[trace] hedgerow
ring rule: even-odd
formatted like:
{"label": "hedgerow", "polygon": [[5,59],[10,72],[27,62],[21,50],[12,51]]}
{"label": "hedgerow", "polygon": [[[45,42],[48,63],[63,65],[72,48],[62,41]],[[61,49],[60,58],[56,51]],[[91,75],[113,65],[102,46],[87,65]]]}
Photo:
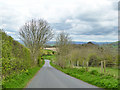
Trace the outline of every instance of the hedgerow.
{"label": "hedgerow", "polygon": [[10,36],[9,36],[4,32],[0,30],[0,33],[3,33],[1,34],[2,36],[2,40],[0,40],[1,43],[2,41],[2,58],[0,58],[0,59],[2,62],[2,79],[3,85],[5,81],[9,79],[8,78],[12,77],[13,76],[22,73],[20,72],[24,72],[31,68],[35,66],[32,59],[31,60],[31,55],[30,50],[21,44],[17,41],[16,41]]}

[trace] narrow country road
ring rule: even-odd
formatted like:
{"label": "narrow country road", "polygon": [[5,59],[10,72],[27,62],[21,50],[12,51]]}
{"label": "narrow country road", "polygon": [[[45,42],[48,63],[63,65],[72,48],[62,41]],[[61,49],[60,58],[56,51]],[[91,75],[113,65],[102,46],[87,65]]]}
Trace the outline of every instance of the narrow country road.
{"label": "narrow country road", "polygon": [[27,86],[27,88],[98,88],[98,87],[91,85],[75,78],[63,73],[63,72],[60,71],[54,68],[50,65],[50,61],[49,60],[45,60],[45,64],[37,74],[30,82]]}

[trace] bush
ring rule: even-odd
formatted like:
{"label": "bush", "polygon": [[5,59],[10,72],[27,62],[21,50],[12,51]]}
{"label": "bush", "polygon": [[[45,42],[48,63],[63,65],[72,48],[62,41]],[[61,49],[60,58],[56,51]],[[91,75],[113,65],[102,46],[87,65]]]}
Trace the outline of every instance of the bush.
{"label": "bush", "polygon": [[91,73],[89,74],[98,75],[98,71],[97,70],[93,70],[89,72]]}
{"label": "bush", "polygon": [[[8,78],[5,79],[7,79],[2,85],[3,90],[6,90],[7,88],[11,88],[11,90],[14,88],[21,88],[19,89],[22,90],[22,88],[24,88],[29,81],[35,74],[39,69],[40,71],[40,69],[44,63],[40,66],[41,67],[36,66],[27,70],[26,71],[16,75],[14,75]],[[15,90],[16,90],[17,89],[15,89]]]}
{"label": "bush", "polygon": [[29,49],[25,47],[21,44],[13,39],[12,37],[7,35],[5,32],[1,31],[0,32],[1,34],[2,32],[2,40],[0,40],[1,43],[2,41],[2,59],[1,57],[2,63],[2,75],[3,81],[7,79],[4,78],[10,78],[8,77],[12,76],[16,74],[20,74],[19,73],[23,72],[32,67],[34,67],[34,65],[33,61],[31,57],[31,54]]}
{"label": "bush", "polygon": [[79,69],[80,72],[85,72],[87,70],[84,68]]}

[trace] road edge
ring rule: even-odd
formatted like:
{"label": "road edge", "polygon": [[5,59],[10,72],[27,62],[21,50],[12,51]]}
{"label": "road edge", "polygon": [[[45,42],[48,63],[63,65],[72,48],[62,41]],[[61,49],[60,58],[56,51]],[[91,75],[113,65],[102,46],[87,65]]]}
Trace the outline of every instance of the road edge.
{"label": "road edge", "polygon": [[41,67],[40,68],[35,74],[29,81],[26,85],[22,90],[24,90],[26,87],[27,89],[27,87],[30,83],[35,77],[39,72],[44,65]]}

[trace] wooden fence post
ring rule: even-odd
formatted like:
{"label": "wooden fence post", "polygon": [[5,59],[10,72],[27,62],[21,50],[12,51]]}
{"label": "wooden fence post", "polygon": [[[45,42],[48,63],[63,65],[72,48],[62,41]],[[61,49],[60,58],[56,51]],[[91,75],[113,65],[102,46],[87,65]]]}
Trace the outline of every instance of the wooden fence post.
{"label": "wooden fence post", "polygon": [[79,66],[79,61],[77,61],[77,66]]}
{"label": "wooden fence post", "polygon": [[86,71],[88,71],[88,61],[87,64],[86,62],[87,66]]}
{"label": "wooden fence post", "polygon": [[84,60],[83,62],[83,68],[84,66]]}
{"label": "wooden fence post", "polygon": [[103,61],[101,61],[101,74],[103,71]]}
{"label": "wooden fence post", "polygon": [[106,63],[104,59],[104,72],[106,72]]}

